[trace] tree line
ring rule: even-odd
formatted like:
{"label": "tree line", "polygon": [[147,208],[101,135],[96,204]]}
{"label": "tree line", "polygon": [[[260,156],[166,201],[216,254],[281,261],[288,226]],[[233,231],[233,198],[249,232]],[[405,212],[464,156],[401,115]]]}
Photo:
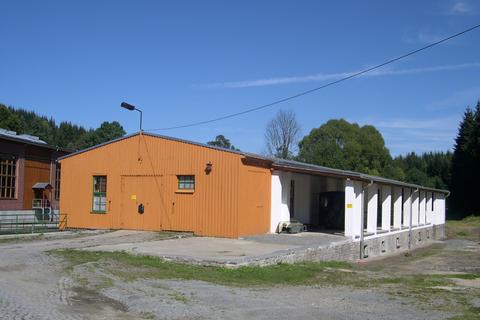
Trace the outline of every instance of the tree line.
{"label": "tree line", "polygon": [[72,123],[68,121],[62,121],[57,125],[54,119],[38,115],[35,112],[22,109],[18,109],[0,104],[0,128],[17,132],[19,134],[27,134],[37,136],[42,140],[53,146],[75,150],[87,148],[125,135],[125,131],[118,121],[104,122],[96,129],[89,128],[89,129],[83,127]]}
{"label": "tree line", "polygon": [[[372,125],[361,126],[342,119],[333,119],[312,130],[305,137],[300,137],[300,126],[293,111],[280,110],[274,118],[267,124],[265,134],[266,154],[272,157],[295,160],[343,170],[350,170],[440,189],[451,190],[451,196],[447,199],[449,217],[460,218],[471,214],[480,215],[480,203],[475,200],[476,190],[475,185],[480,179],[480,101],[474,110],[467,108],[461,121],[453,152],[429,152],[421,154],[413,152],[403,155],[392,157],[380,132]],[[103,123],[96,129],[82,127],[67,121],[56,123],[54,119],[38,115],[34,112],[10,107],[0,104],[0,127],[17,133],[34,135],[51,145],[76,150],[87,148],[126,135],[123,127],[116,121]],[[213,140],[206,143],[210,145],[238,150],[224,135],[219,135]]]}

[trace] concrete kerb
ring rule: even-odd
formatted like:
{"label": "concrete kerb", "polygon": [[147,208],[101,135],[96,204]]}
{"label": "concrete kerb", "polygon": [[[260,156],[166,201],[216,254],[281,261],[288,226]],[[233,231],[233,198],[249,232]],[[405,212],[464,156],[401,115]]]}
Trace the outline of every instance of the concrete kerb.
{"label": "concrete kerb", "polygon": [[58,231],[39,233],[33,233],[11,234],[6,234],[0,235],[0,240],[11,240],[15,239],[22,240],[35,239],[33,238],[41,237],[42,239],[67,238],[74,236],[81,235],[92,235],[110,232],[110,230],[87,230],[81,229],[83,230],[74,230]]}

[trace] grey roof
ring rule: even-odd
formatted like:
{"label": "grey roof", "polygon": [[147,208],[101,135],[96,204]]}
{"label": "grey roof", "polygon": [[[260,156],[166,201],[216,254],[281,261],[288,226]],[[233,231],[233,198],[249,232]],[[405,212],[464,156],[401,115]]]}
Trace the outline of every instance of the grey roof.
{"label": "grey roof", "polygon": [[[192,141],[178,138],[172,137],[146,132],[142,132],[142,134],[153,137],[189,144],[212,149],[220,151],[238,154],[247,157],[269,162],[272,167],[281,170],[287,170],[301,172],[307,172],[312,174],[327,175],[364,181],[373,181],[379,183],[388,184],[438,192],[450,194],[448,190],[436,189],[385,178],[352,171],[330,168],[312,164],[289,160],[268,157],[252,153],[229,149]],[[140,132],[136,132],[104,143],[69,154],[59,158],[61,160],[101,147],[105,145],[117,142],[140,134]]]}
{"label": "grey roof", "polygon": [[58,150],[68,152],[72,151],[65,148],[63,148],[55,147],[47,144],[47,143],[36,136],[25,134],[18,134],[14,131],[10,131],[5,129],[0,128],[0,139],[3,139],[30,145],[33,145],[54,150]]}
{"label": "grey roof", "polygon": [[32,187],[32,189],[51,189],[53,188],[52,185],[46,182],[39,182],[35,183]]}
{"label": "grey roof", "polygon": [[279,169],[302,172],[308,172],[333,176],[338,177],[350,178],[355,180],[359,180],[371,182],[371,181],[383,184],[387,184],[429,191],[432,191],[449,194],[448,190],[437,189],[395,180],[361,173],[352,171],[330,168],[296,161],[280,159],[275,159],[273,162],[272,167]]}

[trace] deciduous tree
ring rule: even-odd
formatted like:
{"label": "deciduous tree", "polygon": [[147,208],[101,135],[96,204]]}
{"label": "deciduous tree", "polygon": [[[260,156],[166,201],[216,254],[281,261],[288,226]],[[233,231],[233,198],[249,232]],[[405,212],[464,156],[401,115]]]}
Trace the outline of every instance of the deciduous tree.
{"label": "deciduous tree", "polygon": [[290,111],[279,110],[276,115],[267,125],[265,135],[266,150],[268,155],[274,157],[285,159],[290,159],[294,157],[294,152],[299,138],[300,130],[300,126],[294,113]]}

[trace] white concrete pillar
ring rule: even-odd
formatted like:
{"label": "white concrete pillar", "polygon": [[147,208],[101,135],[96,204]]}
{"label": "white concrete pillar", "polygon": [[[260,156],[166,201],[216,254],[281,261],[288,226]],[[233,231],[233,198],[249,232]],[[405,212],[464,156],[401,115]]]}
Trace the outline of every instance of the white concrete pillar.
{"label": "white concrete pillar", "polygon": [[441,193],[435,193],[434,196],[435,196],[434,207],[434,221],[436,225],[445,224],[446,215],[445,194]]}
{"label": "white concrete pillar", "polygon": [[394,205],[393,203],[394,209],[394,219],[393,224],[394,228],[398,228],[399,230],[401,227],[401,218],[403,201],[402,196],[402,188],[398,187],[393,187]]}
{"label": "white concrete pillar", "polygon": [[354,181],[355,202],[353,204],[354,214],[352,228],[354,231],[354,237],[356,236],[360,237],[360,234],[363,228],[361,224],[361,218],[363,214],[363,183],[360,181]]}
{"label": "white concrete pillar", "polygon": [[271,207],[270,228],[270,232],[274,233],[278,231],[277,229],[278,225],[281,221],[289,221],[289,216],[288,207],[282,202],[283,198],[282,177],[282,173],[279,171],[275,171],[272,173],[271,188]]}
{"label": "white concrete pillar", "polygon": [[426,224],[426,194],[424,190],[420,191],[419,213],[419,223],[422,225]]}
{"label": "white concrete pillar", "polygon": [[426,193],[426,222],[428,223],[432,223],[432,213],[433,215],[432,208],[432,192],[428,191]]}
{"label": "white concrete pillar", "polygon": [[345,236],[352,237],[353,239],[360,236],[361,228],[361,215],[363,214],[362,207],[362,182],[350,180],[346,180],[345,183]]}
{"label": "white concrete pillar", "polygon": [[368,187],[367,196],[368,196],[367,213],[367,232],[376,233],[377,229],[377,221],[378,199],[378,185],[376,184],[372,184],[372,185]]}
{"label": "white concrete pillar", "polygon": [[390,186],[385,186],[385,185],[381,187],[382,191],[382,230],[390,230],[391,222],[391,201],[392,197],[391,193],[392,187]]}
{"label": "white concrete pillar", "polygon": [[354,208],[356,196],[355,193],[354,181],[347,179],[345,182],[345,223],[344,228],[345,236],[350,237],[355,235],[354,222],[355,208]]}
{"label": "white concrete pillar", "polygon": [[409,188],[404,188],[403,210],[403,227],[409,227],[410,223],[411,203],[411,189]]}
{"label": "white concrete pillar", "polygon": [[412,226],[418,226],[419,224],[419,191],[414,189],[412,191],[412,201],[411,205],[412,215]]}

